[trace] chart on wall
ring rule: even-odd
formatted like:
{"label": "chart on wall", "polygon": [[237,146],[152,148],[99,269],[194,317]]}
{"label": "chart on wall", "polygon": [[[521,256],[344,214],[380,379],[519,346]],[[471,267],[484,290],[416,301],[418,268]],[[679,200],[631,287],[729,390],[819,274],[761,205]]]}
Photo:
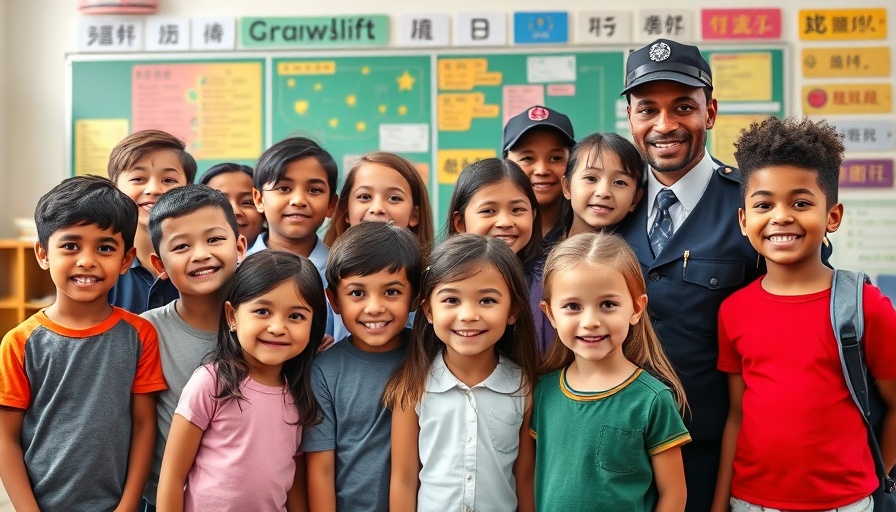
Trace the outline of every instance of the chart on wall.
{"label": "chart on wall", "polygon": [[752,122],[759,122],[770,116],[782,117],[786,115],[784,75],[784,50],[777,49],[716,50],[703,52],[712,69],[714,90],[713,95],[718,102],[718,113],[715,125],[709,133],[709,145],[712,156],[729,165],[736,165],[734,157],[734,144],[743,129],[747,129]]}
{"label": "chart on wall", "polygon": [[620,126],[620,100],[622,104],[621,120],[625,118],[624,101],[618,96],[623,84],[624,53],[617,50],[604,52],[562,52],[546,54],[510,54],[442,55],[437,58],[437,117],[438,145],[436,161],[439,203],[444,206],[448,204],[458,175],[466,165],[482,158],[501,156],[502,129],[508,119],[534,105],[543,105],[568,115],[572,121],[577,139],[594,132],[618,131]]}
{"label": "chart on wall", "polygon": [[229,161],[253,165],[263,148],[265,120],[264,115],[264,59],[217,59],[213,60],[154,61],[150,60],[108,61],[71,61],[71,168],[75,174],[106,174],[108,157],[113,146],[130,133],[146,129],[164,130],[182,139],[202,170],[220,162]]}
{"label": "chart on wall", "polygon": [[431,57],[427,55],[411,56],[393,56],[304,58],[276,58],[272,60],[272,143],[292,135],[307,136],[318,142],[335,157],[342,178],[359,156],[366,152],[380,150],[398,154],[415,164],[428,184],[432,157],[431,138]]}

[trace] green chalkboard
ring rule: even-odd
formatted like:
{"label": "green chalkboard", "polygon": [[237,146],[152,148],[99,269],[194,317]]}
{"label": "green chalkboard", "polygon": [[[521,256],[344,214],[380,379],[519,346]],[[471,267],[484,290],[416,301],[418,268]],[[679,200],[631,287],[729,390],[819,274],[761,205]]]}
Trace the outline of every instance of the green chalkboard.
{"label": "green chalkboard", "polygon": [[[415,163],[427,180],[439,231],[443,227],[454,182],[465,164],[486,156],[500,156],[503,125],[508,118],[539,102],[570,116],[577,139],[594,132],[616,132],[628,136],[625,98],[618,95],[623,86],[626,48],[611,48],[598,50],[543,51],[536,49],[460,53],[456,51],[398,51],[359,56],[340,52],[293,55],[283,52],[214,57],[142,56],[115,57],[77,56],[69,57],[70,117],[70,171],[105,175],[109,148],[130,132],[146,127],[160,128],[185,139],[202,172],[215,163],[229,160],[253,166],[266,146],[293,134],[313,137],[335,156],[343,177],[356,156],[375,150],[392,151]],[[783,46],[708,49],[703,52],[713,68],[719,107],[719,119],[710,134],[710,152],[732,165],[733,142],[743,127],[768,115],[788,114]]]}
{"label": "green chalkboard", "polygon": [[519,53],[440,55],[437,62],[438,78],[437,119],[438,137],[437,174],[438,178],[439,223],[444,226],[446,208],[454,188],[453,182],[466,163],[476,156],[485,156],[489,151],[500,158],[503,126],[507,119],[536,104],[541,104],[568,115],[574,126],[576,138],[598,131],[617,131],[619,119],[620,85],[623,81],[624,52],[618,51],[575,51],[551,53]]}
{"label": "green chalkboard", "polygon": [[85,60],[69,59],[71,92],[70,137],[70,165],[73,173],[105,175],[108,153],[112,146],[129,133],[142,129],[153,128],[165,130],[186,141],[188,151],[196,157],[200,172],[217,163],[229,160],[253,166],[263,148],[265,129],[264,99],[265,59],[245,59]]}
{"label": "green chalkboard", "polygon": [[274,142],[293,135],[303,135],[314,139],[333,155],[340,169],[340,182],[358,156],[370,151],[381,150],[396,153],[414,163],[428,182],[432,156],[431,129],[431,57],[426,55],[301,58],[276,58],[272,60],[272,81],[271,104],[272,138]]}

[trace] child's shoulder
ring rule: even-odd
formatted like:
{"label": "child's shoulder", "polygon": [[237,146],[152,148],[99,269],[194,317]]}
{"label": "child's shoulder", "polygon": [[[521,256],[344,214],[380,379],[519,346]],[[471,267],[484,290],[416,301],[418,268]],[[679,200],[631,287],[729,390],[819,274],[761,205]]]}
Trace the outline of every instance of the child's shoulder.
{"label": "child's shoulder", "polygon": [[668,386],[646,370],[640,369],[641,370],[636,372],[635,378],[632,383],[640,387],[642,391],[654,395],[658,395],[665,392],[671,392]]}

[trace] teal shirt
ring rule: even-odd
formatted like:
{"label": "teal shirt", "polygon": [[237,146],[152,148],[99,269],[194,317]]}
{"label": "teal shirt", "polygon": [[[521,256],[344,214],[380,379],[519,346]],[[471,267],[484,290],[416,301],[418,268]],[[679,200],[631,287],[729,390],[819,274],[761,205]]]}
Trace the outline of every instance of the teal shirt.
{"label": "teal shirt", "polygon": [[658,496],[652,472],[651,456],[690,441],[671,392],[664,384],[639,368],[625,381],[612,389],[594,393],[579,392],[568,386],[565,369],[545,375],[536,385],[531,423],[531,432],[536,441],[535,495],[537,508],[540,512],[556,510],[616,510],[629,512],[654,511]]}

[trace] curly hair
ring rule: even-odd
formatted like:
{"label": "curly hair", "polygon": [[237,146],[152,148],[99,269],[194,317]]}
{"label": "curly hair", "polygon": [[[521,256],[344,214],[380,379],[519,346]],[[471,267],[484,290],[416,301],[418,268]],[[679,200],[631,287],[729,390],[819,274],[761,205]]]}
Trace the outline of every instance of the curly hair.
{"label": "curly hair", "polygon": [[741,186],[741,194],[744,198],[751,175],[758,170],[774,166],[792,166],[801,168],[815,173],[818,185],[825,194],[828,208],[838,203],[838,189],[839,171],[843,158],[844,148],[841,135],[825,120],[815,122],[807,118],[790,118],[782,120],[776,117],[770,117],[759,123],[752,123],[749,128],[742,133],[735,145],[736,150],[734,155],[742,175]]}

